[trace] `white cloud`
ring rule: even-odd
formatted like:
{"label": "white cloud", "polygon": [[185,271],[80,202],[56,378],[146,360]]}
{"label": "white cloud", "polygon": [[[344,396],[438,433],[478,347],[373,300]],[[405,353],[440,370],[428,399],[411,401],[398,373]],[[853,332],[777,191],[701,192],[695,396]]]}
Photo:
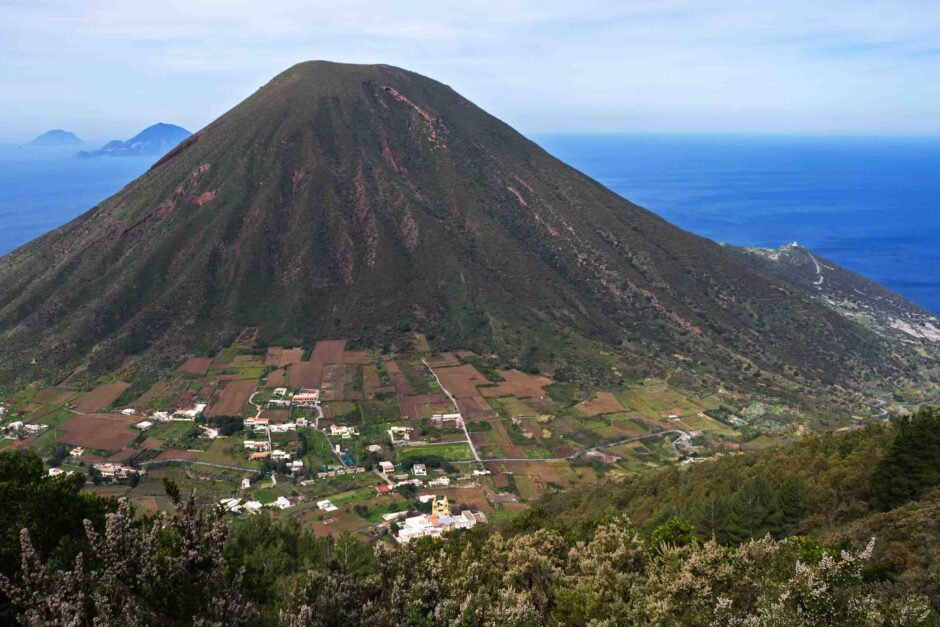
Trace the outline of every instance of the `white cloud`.
{"label": "white cloud", "polygon": [[721,5],[704,1],[631,2],[526,0],[442,2],[355,0],[344,2],[171,1],[152,3],[88,0],[67,8],[56,3],[0,1],[0,86],[0,133],[22,139],[51,126],[86,125],[75,130],[86,135],[128,135],[159,119],[198,129],[289,65],[313,57],[352,62],[387,62],[431,75],[526,132],[554,130],[703,131],[940,132],[940,52],[940,7],[936,3],[877,1],[861,3],[838,0],[744,1]]}

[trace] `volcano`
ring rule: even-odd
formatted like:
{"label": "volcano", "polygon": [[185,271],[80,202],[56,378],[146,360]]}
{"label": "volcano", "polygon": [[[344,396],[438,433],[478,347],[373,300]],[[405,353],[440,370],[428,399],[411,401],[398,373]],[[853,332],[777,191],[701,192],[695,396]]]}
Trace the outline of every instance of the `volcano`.
{"label": "volcano", "polygon": [[188,355],[215,351],[249,328],[259,345],[306,345],[325,337],[346,337],[354,344],[395,348],[420,330],[437,350],[461,347],[499,355],[507,364],[549,372],[559,379],[589,378],[600,382],[665,373],[691,384],[714,384],[798,395],[821,389],[857,390],[873,382],[901,383],[925,379],[935,366],[938,320],[909,302],[804,250],[752,251],[718,244],[675,227],[568,166],[441,83],[393,66],[306,62],[287,69],[225,115],[182,142],[135,182],[73,221],[0,259],[0,384],[128,368],[160,368]]}

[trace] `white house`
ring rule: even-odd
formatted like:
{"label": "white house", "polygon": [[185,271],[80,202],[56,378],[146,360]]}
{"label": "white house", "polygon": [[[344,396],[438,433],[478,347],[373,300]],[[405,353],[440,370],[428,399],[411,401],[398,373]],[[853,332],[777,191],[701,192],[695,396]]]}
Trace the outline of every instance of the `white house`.
{"label": "white house", "polygon": [[148,420],[144,420],[134,425],[134,426],[141,431],[145,431],[152,427],[154,423]]}
{"label": "white house", "polygon": [[206,407],[206,404],[202,403],[194,404],[194,407],[187,409],[179,409],[174,412],[174,419],[181,420],[193,420],[198,416],[202,414]]}
{"label": "white house", "polygon": [[425,464],[415,464],[412,469],[413,474],[417,476],[427,476],[427,469]]}
{"label": "white house", "polygon": [[398,512],[392,512],[381,515],[384,521],[389,522],[405,517],[408,511],[400,511]]}
{"label": "white house", "polygon": [[250,489],[251,484],[249,479],[250,478],[246,477],[242,479],[241,484],[241,488],[244,489]]}
{"label": "white house", "polygon": [[431,422],[440,427],[445,422],[455,422],[459,427],[462,423],[462,417],[460,413],[453,412],[455,413],[436,413],[431,415]]}
{"label": "white house", "polygon": [[273,433],[282,433],[290,431],[296,430],[297,426],[295,423],[279,423],[277,424],[272,424],[267,428]]}
{"label": "white house", "polygon": [[269,422],[269,418],[253,417],[249,417],[244,419],[243,424],[245,428],[250,428],[256,431],[263,431],[268,428]]}
{"label": "white house", "polygon": [[218,429],[208,427],[204,425],[198,425],[203,431],[205,436],[210,439],[215,439],[219,437],[220,433]]}
{"label": "white house", "polygon": [[239,512],[241,508],[241,499],[233,498],[220,499],[219,504],[225,511],[235,513]]}
{"label": "white house", "polygon": [[120,413],[124,415],[135,415],[137,414],[137,410],[132,408],[124,408],[126,409],[122,409]]}
{"label": "white house", "polygon": [[330,427],[330,434],[333,436],[338,436],[344,439],[348,439],[357,434],[355,427],[344,426],[340,426],[333,423]]}
{"label": "white house", "polygon": [[394,463],[387,461],[380,461],[379,463],[380,473],[388,475],[394,473]]}
{"label": "white house", "polygon": [[273,391],[273,395],[282,397],[286,395],[287,393],[287,388],[283,387],[278,387],[280,388],[275,388]]}
{"label": "white house", "polygon": [[292,397],[292,403],[296,406],[302,406],[311,407],[316,406],[319,402],[320,393],[319,389],[303,389]]}
{"label": "white house", "polygon": [[327,512],[334,511],[338,509],[331,501],[327,500],[323,500],[316,502],[319,509]]}
{"label": "white house", "polygon": [[299,473],[303,471],[304,465],[303,460],[294,460],[288,465],[292,473]]}
{"label": "white house", "polygon": [[413,428],[407,427],[392,426],[388,431],[391,442],[394,445],[410,441],[410,434]]}
{"label": "white house", "polygon": [[93,468],[104,478],[125,479],[132,474],[143,473],[134,468],[118,464],[108,463],[102,463],[100,464],[94,464]]}
{"label": "white house", "polygon": [[291,504],[289,500],[283,496],[278,496],[274,503],[274,506],[282,510],[289,508]]}
{"label": "white house", "polygon": [[270,446],[268,442],[263,440],[262,441],[244,440],[243,445],[246,450],[259,451],[266,451],[270,450]]}

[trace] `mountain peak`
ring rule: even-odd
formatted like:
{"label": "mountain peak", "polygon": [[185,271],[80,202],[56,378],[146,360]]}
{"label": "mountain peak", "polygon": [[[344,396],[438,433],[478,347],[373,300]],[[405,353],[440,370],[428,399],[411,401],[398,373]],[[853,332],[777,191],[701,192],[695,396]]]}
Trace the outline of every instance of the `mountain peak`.
{"label": "mountain peak", "polygon": [[549,370],[558,378],[588,377],[600,381],[668,372],[692,385],[740,385],[774,394],[794,394],[821,384],[852,388],[868,381],[889,381],[912,375],[913,353],[833,310],[812,289],[783,277],[777,267],[678,229],[562,163],[443,84],[400,68],[312,61],[293,66],[165,156],[143,177],[74,221],[0,260],[0,339],[8,348],[0,377],[17,378],[40,372],[108,371],[131,361],[152,367],[187,353],[212,351],[250,327],[262,344],[307,345],[322,337],[343,337],[360,344],[393,345],[421,329],[438,349],[463,347],[500,355],[512,366]]}
{"label": "mountain peak", "polygon": [[26,145],[33,146],[42,146],[46,147],[59,146],[74,146],[83,144],[83,141],[72,132],[59,129],[52,129],[41,134]]}
{"label": "mountain peak", "polygon": [[77,155],[81,158],[90,158],[106,156],[161,156],[192,135],[189,131],[181,127],[161,122],[148,127],[127,141],[112,140],[97,150],[93,151],[84,151]]}

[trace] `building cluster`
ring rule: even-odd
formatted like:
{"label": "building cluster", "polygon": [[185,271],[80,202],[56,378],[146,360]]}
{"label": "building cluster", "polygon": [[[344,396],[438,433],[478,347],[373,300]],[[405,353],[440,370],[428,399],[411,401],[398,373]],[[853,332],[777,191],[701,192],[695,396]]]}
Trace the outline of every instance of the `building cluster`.
{"label": "building cluster", "polygon": [[0,436],[11,439],[22,439],[32,437],[48,429],[48,425],[41,424],[25,423],[22,421],[14,421],[3,425]]}
{"label": "building cluster", "polygon": [[365,473],[366,469],[360,466],[329,466],[327,471],[317,472],[317,479],[327,478],[345,475]]}
{"label": "building cluster", "polygon": [[139,475],[144,474],[144,471],[128,466],[112,463],[99,463],[93,465],[93,470],[103,479],[113,481],[120,481],[129,479],[133,475]]}
{"label": "building cluster", "polygon": [[[439,537],[448,531],[471,528],[479,523],[486,522],[486,517],[483,513],[470,510],[465,510],[456,515],[451,512],[451,508],[446,497],[438,498],[432,496],[431,505],[431,513],[405,518],[398,524],[398,532],[395,538],[400,544],[406,544],[412,540],[422,537]],[[398,519],[399,514],[395,513]]]}
{"label": "building cluster", "polygon": [[457,427],[463,426],[463,420],[460,413],[452,412],[454,413],[436,413],[432,414],[431,419],[432,424],[439,428],[445,425],[443,424],[449,422],[454,422]]}

